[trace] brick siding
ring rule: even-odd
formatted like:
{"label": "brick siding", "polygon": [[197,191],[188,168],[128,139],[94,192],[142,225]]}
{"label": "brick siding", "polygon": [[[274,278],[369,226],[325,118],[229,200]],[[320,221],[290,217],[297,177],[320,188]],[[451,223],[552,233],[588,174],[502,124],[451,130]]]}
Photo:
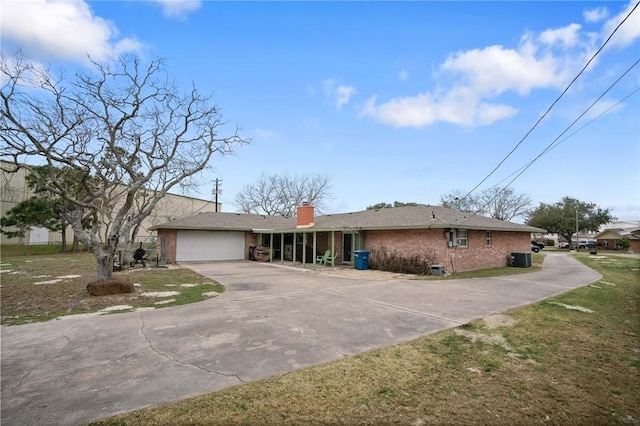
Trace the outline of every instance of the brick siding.
{"label": "brick siding", "polygon": [[160,243],[162,236],[167,237],[167,250],[166,257],[167,255],[166,262],[169,263],[176,263],[176,252],[177,234],[177,230],[173,229],[159,229],[157,235],[157,239]]}
{"label": "brick siding", "polygon": [[418,255],[424,257],[435,255],[438,264],[444,265],[447,273],[453,273],[481,269],[506,266],[512,252],[530,252],[530,232],[491,232],[491,247],[486,246],[486,231],[467,230],[467,247],[448,247],[444,229],[428,229],[426,230],[400,230],[366,231],[366,249],[371,251],[378,250],[384,247],[389,253],[394,251],[407,257]]}
{"label": "brick siding", "polygon": [[[467,247],[448,247],[444,229],[428,229],[426,230],[396,230],[366,231],[365,238],[366,249],[372,251],[379,250],[384,247],[389,252],[395,251],[404,256],[429,256],[434,255],[438,264],[444,265],[447,273],[451,273],[505,266],[512,252],[530,252],[530,232],[491,232],[492,241],[490,247],[486,247],[486,231],[467,230]],[[158,234],[158,239],[166,236],[168,240],[167,249],[167,263],[176,263],[176,251],[177,229],[159,229]],[[322,233],[317,236],[317,254],[322,255],[326,249],[330,249],[330,233]],[[245,253],[244,258],[248,260],[249,246],[256,245],[258,235],[247,231],[245,235]],[[335,235],[335,252],[338,256],[335,263],[342,263],[342,233],[338,231]],[[309,234],[309,244],[311,244],[311,235]]]}

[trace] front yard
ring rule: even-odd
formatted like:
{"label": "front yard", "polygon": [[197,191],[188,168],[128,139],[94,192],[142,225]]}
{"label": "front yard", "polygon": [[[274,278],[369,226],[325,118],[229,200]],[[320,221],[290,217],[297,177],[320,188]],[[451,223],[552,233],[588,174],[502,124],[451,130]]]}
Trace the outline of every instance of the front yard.
{"label": "front yard", "polygon": [[1,319],[2,325],[12,325],[49,320],[64,315],[95,313],[113,313],[143,308],[159,308],[201,301],[225,291],[223,286],[188,269],[173,266],[168,268],[137,267],[114,273],[114,277],[124,278],[133,282],[136,289],[135,293],[104,296],[89,296],[85,286],[94,279],[95,269],[95,258],[89,253],[68,254],[54,253],[34,255],[5,256],[3,252],[0,268],[1,287],[0,297]]}

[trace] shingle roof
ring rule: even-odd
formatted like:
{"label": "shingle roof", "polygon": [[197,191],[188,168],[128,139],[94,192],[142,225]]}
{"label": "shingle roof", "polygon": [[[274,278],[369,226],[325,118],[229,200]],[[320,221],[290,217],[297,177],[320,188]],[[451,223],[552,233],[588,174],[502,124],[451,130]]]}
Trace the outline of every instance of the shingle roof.
{"label": "shingle roof", "polygon": [[474,229],[495,231],[547,232],[544,229],[513,223],[438,206],[417,205],[337,214],[322,215],[315,218],[315,226],[310,228],[296,229],[296,223],[294,218],[288,218],[241,214],[237,213],[205,213],[181,219],[153,227],[152,229],[192,229],[265,231],[288,232],[307,230],[334,230],[351,229],[364,230],[387,229],[419,229],[434,228],[438,229],[455,228]]}
{"label": "shingle roof", "polygon": [[486,217],[467,212],[459,211],[439,206],[417,205],[419,206],[410,206],[378,209],[342,214],[321,216],[316,219],[316,227],[355,228],[366,230],[381,229],[407,229],[430,228],[459,228],[489,230],[520,231],[535,232],[545,232],[545,230],[525,225],[513,223]]}
{"label": "shingle roof", "polygon": [[163,229],[182,229],[205,230],[221,230],[250,231],[258,229],[270,229],[295,227],[295,218],[289,218],[250,214],[214,212],[206,212],[190,216],[151,227],[152,230]]}

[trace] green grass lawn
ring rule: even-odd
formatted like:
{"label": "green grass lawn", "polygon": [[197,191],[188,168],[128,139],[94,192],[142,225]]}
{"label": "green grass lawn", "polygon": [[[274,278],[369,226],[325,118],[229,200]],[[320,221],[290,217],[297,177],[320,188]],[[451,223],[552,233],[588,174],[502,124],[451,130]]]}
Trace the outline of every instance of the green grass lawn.
{"label": "green grass lawn", "polygon": [[[136,293],[102,296],[89,296],[85,285],[94,280],[96,263],[93,255],[85,252],[75,253],[60,253],[57,246],[21,246],[32,248],[28,249],[2,246],[2,289],[0,293],[1,325],[12,325],[50,320],[59,316],[95,312],[113,306],[130,306],[122,311],[145,307],[162,308],[201,301],[225,291],[222,285],[185,268],[173,266],[169,268],[137,267],[114,273],[114,278],[123,279],[133,282],[136,286]],[[156,293],[173,292],[178,294],[167,296]],[[20,254],[27,250],[28,254]]]}
{"label": "green grass lawn", "polygon": [[[161,406],[149,408],[93,423],[99,425],[211,425],[296,425],[300,424],[319,425],[332,424],[355,425],[399,424],[414,425],[439,424],[564,424],[573,425],[596,424],[639,424],[640,417],[640,262],[636,259],[613,256],[590,257],[587,253],[575,257],[602,274],[603,279],[593,284],[529,306],[516,309],[399,345],[383,348],[333,362]],[[587,307],[592,312],[576,310]]]}

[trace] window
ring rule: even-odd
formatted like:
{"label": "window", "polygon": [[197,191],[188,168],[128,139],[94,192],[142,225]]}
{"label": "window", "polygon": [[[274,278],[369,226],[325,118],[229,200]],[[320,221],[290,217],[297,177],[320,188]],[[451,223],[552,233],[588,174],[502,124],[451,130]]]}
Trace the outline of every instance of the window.
{"label": "window", "polygon": [[467,247],[467,230],[453,229],[449,229],[451,230],[445,231],[445,237],[448,236],[448,247]]}
{"label": "window", "polygon": [[486,234],[486,247],[491,247],[492,245],[492,236],[490,231],[487,231]]}
{"label": "window", "polygon": [[457,246],[462,247],[466,247],[467,245],[467,230],[457,230]]}

